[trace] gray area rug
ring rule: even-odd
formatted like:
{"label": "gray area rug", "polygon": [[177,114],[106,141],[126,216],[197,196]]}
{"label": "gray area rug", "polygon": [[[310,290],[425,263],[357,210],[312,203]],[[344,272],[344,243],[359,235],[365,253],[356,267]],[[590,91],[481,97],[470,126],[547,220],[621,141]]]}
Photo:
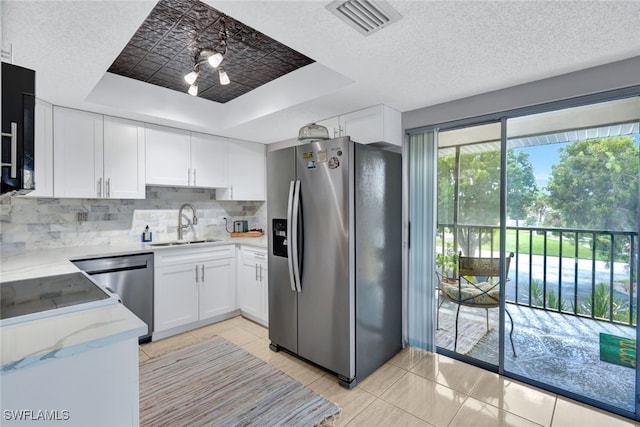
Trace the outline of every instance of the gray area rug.
{"label": "gray area rug", "polygon": [[216,336],[209,339],[140,363],[140,425],[145,426],[173,425],[206,426],[315,426],[340,412],[337,406],[277,369],[222,338]]}

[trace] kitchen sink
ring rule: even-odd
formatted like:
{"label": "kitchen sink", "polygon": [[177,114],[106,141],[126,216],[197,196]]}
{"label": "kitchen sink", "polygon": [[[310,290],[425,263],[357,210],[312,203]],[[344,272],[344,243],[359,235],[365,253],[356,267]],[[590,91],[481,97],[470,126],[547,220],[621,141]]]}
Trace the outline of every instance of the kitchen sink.
{"label": "kitchen sink", "polygon": [[195,240],[180,240],[164,242],[153,243],[149,243],[149,246],[154,247],[159,247],[178,246],[195,244],[204,243],[208,243],[217,242],[221,239],[197,239]]}

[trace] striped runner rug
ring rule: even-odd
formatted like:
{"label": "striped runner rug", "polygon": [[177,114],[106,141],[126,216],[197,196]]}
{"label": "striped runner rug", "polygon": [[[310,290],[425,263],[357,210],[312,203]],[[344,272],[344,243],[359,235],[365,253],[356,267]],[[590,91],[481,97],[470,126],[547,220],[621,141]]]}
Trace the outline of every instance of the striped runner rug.
{"label": "striped runner rug", "polygon": [[145,361],[140,364],[140,425],[145,426],[175,425],[180,426],[311,426],[320,424],[339,412],[339,408],[334,404],[272,366],[250,354],[219,336],[215,336],[209,339]]}

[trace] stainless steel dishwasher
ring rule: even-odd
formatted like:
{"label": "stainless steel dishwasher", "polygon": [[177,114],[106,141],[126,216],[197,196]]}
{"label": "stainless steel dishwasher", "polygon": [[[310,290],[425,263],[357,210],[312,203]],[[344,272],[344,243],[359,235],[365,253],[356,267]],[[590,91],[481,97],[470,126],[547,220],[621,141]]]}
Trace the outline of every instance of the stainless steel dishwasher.
{"label": "stainless steel dishwasher", "polygon": [[153,330],[153,283],[154,271],[153,267],[154,261],[152,253],[138,254],[88,259],[72,261],[77,267],[91,276],[97,283],[118,294],[124,305],[148,325],[148,334],[139,337],[139,343],[150,341]]}

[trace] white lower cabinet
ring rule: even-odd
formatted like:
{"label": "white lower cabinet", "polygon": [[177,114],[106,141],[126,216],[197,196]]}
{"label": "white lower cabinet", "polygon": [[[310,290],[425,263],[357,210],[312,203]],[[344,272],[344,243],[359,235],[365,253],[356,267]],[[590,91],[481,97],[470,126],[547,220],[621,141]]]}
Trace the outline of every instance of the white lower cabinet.
{"label": "white lower cabinet", "polygon": [[154,333],[163,331],[201,321],[233,311],[235,307],[235,245],[226,245],[222,246],[189,248],[174,248],[155,251],[154,314]]}
{"label": "white lower cabinet", "polygon": [[199,303],[199,290],[195,278],[194,270],[198,268],[196,264],[188,263],[156,268],[155,283],[155,300],[154,327],[155,331],[161,331],[193,322],[199,319],[198,307]]}
{"label": "white lower cabinet", "polygon": [[154,261],[154,339],[162,338],[220,320],[235,315],[240,311],[243,316],[268,327],[268,312],[267,251],[253,246],[242,245],[240,250],[236,252],[236,245],[230,245],[199,247],[174,247],[155,250]]}
{"label": "white lower cabinet", "polygon": [[238,284],[238,292],[240,308],[245,315],[253,320],[268,326],[268,308],[267,253],[265,250],[256,248],[242,247],[241,251],[240,268]]}
{"label": "white lower cabinet", "polygon": [[203,263],[201,268],[199,309],[200,319],[205,319],[231,312],[235,309],[235,300],[234,296],[235,284],[235,257]]}

